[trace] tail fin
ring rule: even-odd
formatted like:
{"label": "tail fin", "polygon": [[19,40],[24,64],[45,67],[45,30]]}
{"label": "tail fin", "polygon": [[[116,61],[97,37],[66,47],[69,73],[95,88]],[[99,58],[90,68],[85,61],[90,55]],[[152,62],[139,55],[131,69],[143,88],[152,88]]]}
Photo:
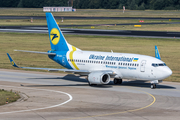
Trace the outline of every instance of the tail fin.
{"label": "tail fin", "polygon": [[156,45],[155,48],[155,56],[156,58],[161,60],[160,54],[158,49]]}
{"label": "tail fin", "polygon": [[46,17],[48,28],[49,34],[49,38],[51,46],[51,50],[54,51],[69,51],[69,46],[61,31],[54,18],[52,14],[50,13],[46,13]]}

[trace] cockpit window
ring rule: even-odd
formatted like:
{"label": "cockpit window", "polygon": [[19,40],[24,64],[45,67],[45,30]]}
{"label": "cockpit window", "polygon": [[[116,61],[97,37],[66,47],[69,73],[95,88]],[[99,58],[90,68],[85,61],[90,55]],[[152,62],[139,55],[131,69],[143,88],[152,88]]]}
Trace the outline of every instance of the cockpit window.
{"label": "cockpit window", "polygon": [[152,63],[152,66],[157,67],[162,66],[166,66],[166,64],[164,63]]}

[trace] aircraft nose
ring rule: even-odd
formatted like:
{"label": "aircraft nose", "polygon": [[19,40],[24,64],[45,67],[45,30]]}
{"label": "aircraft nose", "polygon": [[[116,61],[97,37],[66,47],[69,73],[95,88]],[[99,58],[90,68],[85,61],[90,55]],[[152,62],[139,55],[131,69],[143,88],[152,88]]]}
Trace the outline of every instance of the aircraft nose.
{"label": "aircraft nose", "polygon": [[172,75],[172,70],[168,67],[165,71],[166,76],[168,77]]}

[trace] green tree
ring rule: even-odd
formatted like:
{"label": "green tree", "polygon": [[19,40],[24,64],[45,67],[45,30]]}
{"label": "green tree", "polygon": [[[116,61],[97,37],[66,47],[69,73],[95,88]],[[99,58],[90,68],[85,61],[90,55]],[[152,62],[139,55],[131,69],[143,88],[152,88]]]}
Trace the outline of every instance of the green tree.
{"label": "green tree", "polygon": [[123,9],[123,6],[127,6],[127,0],[119,0],[119,4],[118,7],[119,9]]}
{"label": "green tree", "polygon": [[17,6],[19,2],[19,0],[0,0],[0,7],[17,7]]}
{"label": "green tree", "polygon": [[145,6],[144,2],[137,8],[140,10],[145,10]]}
{"label": "green tree", "polygon": [[135,0],[132,0],[129,6],[129,9],[134,10],[138,9],[137,8],[137,4],[136,6]]}
{"label": "green tree", "polygon": [[152,0],[153,5],[152,3],[152,8],[155,10],[159,10],[164,9],[165,6],[164,1],[165,0]]}
{"label": "green tree", "polygon": [[20,0],[17,6],[17,7],[22,8],[23,8],[23,0]]}
{"label": "green tree", "polygon": [[117,9],[119,5],[119,0],[111,0],[110,10],[111,9]]}

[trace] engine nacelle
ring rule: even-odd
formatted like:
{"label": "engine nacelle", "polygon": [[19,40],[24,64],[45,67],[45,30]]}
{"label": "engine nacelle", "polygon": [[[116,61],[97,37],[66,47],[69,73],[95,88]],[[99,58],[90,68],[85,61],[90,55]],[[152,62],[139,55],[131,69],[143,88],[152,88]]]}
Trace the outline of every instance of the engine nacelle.
{"label": "engine nacelle", "polygon": [[102,72],[93,72],[88,75],[88,80],[90,84],[108,84],[110,81],[110,75],[106,73]]}

